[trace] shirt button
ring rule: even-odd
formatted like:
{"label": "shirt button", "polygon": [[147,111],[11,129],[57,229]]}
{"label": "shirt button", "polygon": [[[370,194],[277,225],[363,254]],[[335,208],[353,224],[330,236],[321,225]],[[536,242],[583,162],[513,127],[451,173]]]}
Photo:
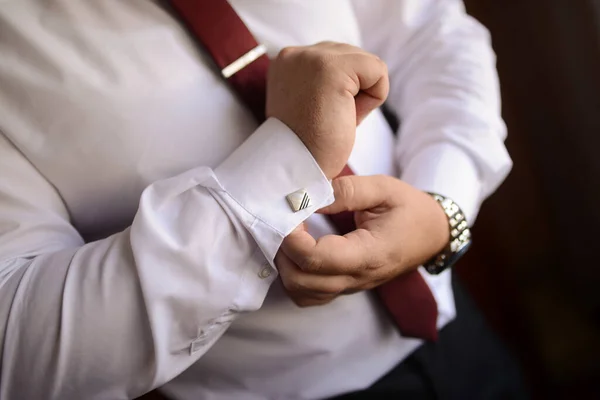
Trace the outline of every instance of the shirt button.
{"label": "shirt button", "polygon": [[261,279],[265,279],[270,277],[271,275],[271,270],[270,265],[269,267],[265,267],[259,272],[259,276]]}

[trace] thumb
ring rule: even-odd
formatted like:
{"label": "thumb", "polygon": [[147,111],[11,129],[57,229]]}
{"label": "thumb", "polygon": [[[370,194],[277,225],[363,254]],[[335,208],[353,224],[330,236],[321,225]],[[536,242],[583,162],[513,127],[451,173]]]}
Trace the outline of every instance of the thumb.
{"label": "thumb", "polygon": [[382,205],[386,203],[390,197],[390,193],[392,185],[391,181],[393,178],[381,175],[373,176],[362,176],[350,175],[336,178],[332,182],[335,200],[331,205],[318,210],[318,213],[325,214],[335,214],[346,211],[360,211],[374,208]]}

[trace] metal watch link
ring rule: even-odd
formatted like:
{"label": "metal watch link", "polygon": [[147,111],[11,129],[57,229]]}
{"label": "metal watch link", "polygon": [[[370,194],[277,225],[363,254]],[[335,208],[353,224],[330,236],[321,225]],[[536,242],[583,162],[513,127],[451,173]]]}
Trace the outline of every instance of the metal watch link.
{"label": "metal watch link", "polygon": [[452,199],[433,193],[429,193],[438,203],[443,209],[448,219],[450,230],[450,235],[449,242],[445,249],[429,261],[423,265],[427,272],[431,274],[436,275],[455,264],[466,252],[471,244],[471,234],[464,214],[458,205]]}

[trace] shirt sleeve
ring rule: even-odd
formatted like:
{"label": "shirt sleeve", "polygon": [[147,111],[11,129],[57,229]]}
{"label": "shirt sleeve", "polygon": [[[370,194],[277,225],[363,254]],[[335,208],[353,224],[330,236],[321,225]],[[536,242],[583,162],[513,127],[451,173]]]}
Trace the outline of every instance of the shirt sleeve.
{"label": "shirt sleeve", "polygon": [[[131,227],[104,239],[86,244],[70,222],[67,209],[56,190],[7,138],[0,134],[0,334],[1,354],[0,399],[132,399],[171,380],[202,356],[226,329],[239,313],[259,309],[277,273],[273,266],[273,257],[284,236],[316,210],[333,200],[331,185],[301,141],[280,121],[272,119],[266,122],[226,160],[214,170],[202,166],[172,178],[152,183],[142,194],[138,210]],[[285,195],[299,188],[308,189],[313,205],[295,214],[286,203]]]}
{"label": "shirt sleeve", "polygon": [[438,193],[451,198],[463,209],[471,225],[474,221],[482,201],[493,192],[506,177],[512,165],[504,144],[506,129],[501,117],[499,87],[494,55],[487,30],[475,20],[467,15],[462,0],[354,0],[365,48],[379,55],[388,65],[391,83],[388,103],[401,119],[397,149],[397,158],[403,180],[422,190]]}
{"label": "shirt sleeve", "polygon": [[[462,0],[353,0],[362,35],[363,47],[379,56],[387,63],[390,76],[390,94],[387,103],[399,117],[401,122],[396,149],[396,156],[401,179],[422,190],[436,193],[452,198],[463,210],[469,223],[473,225],[482,201],[497,188],[510,171],[512,164],[503,142],[506,136],[506,128],[501,117],[499,86],[494,55],[487,30],[475,20],[466,14]],[[419,268],[438,305],[438,329],[455,317],[456,313],[451,286],[451,270],[434,276]]]}

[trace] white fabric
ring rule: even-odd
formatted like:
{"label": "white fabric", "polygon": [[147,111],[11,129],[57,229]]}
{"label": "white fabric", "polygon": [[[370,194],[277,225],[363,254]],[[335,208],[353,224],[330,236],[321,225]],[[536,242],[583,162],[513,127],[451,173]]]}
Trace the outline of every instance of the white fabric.
{"label": "white fabric", "polygon": [[[367,293],[344,296],[327,306],[299,309],[285,296],[272,260],[284,236],[306,218],[314,235],[332,232],[327,220],[311,213],[332,201],[332,188],[305,147],[287,127],[273,118],[258,127],[178,23],[157,2],[110,0],[1,0],[0,7],[0,399],[129,399],[160,386],[175,399],[317,399],[368,386],[420,345],[420,341],[401,337]],[[231,2],[272,56],[284,46],[330,40],[353,43],[379,54],[388,63],[392,82],[390,102],[403,121],[396,141],[379,112],[373,113],[361,126],[350,166],[360,174],[397,173],[416,187],[450,196],[462,206],[472,223],[482,200],[502,181],[512,165],[503,145],[505,130],[499,115],[498,85],[487,31],[467,16],[459,0],[236,0]],[[440,307],[439,328],[455,316],[449,273],[427,278]],[[284,196],[300,188],[308,188],[313,206],[293,214]]]}

